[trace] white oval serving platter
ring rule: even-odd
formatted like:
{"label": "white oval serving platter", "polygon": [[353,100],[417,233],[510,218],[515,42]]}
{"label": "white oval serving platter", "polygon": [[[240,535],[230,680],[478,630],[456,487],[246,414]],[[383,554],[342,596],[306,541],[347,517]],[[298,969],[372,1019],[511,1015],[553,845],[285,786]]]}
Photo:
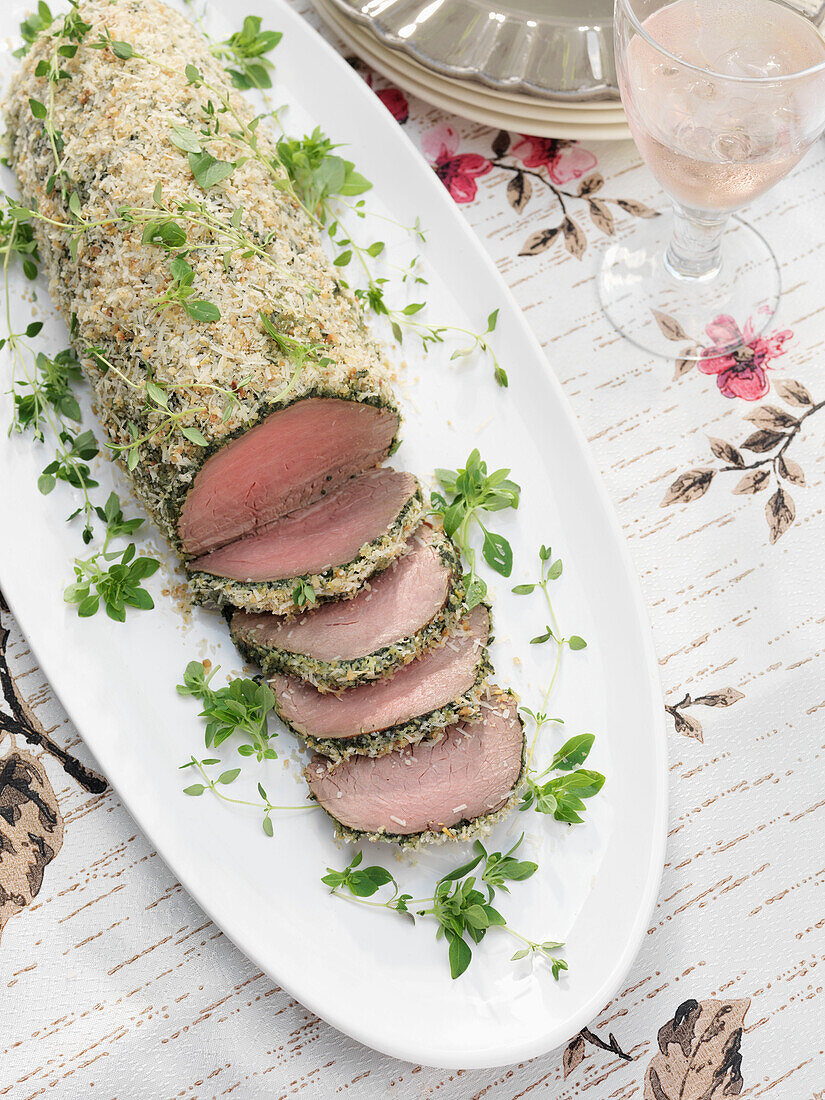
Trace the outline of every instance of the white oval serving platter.
{"label": "white oval serving platter", "polygon": [[[423,355],[410,338],[395,352],[406,419],[403,446],[392,462],[428,478],[435,466],[456,467],[477,446],[492,468],[509,466],[523,490],[519,512],[497,513],[494,527],[512,540],[516,565],[509,581],[490,574],[497,639],[493,654],[500,683],[511,685],[535,708],[549,674],[549,649],[527,644],[546,622],[537,599],[510,595],[510,585],[534,579],[538,545],[549,542],[566,563],[554,597],[562,630],[586,637],[588,649],[566,655],[551,710],[566,718],[565,734],[548,733],[539,758],[547,758],[566,736],[590,730],[597,738],[588,765],[607,774],[606,787],[588,805],[585,824],[572,828],[534,813],[514,813],[489,839],[495,850],[513,843],[524,831],[523,856],[541,864],[537,874],[498,899],[509,924],[533,939],[565,940],[569,972],[557,984],[544,965],[510,961],[515,942],[494,929],[476,950],[472,966],[460,980],[450,980],[444,945],[424,920],[414,928],[398,916],[333,898],[319,880],[328,866],[343,867],[352,852],[334,842],[328,820],[318,810],[278,815],[273,840],[264,836],[256,813],[181,793],[191,774],[177,767],[204,746],[196,705],[174,692],[187,661],[207,656],[233,674],[243,669],[220,617],[199,609],[183,615],[169,590],[183,580],[151,529],[140,545],[164,557],[166,565],[149,583],[158,607],[115,624],[103,614],[81,621],[61,597],[76,555],[85,555],[78,527],[63,520],[76,505],[73,490],[60,484],[48,498],[37,493],[36,478],[51,456],[29,438],[6,435],[11,403],[5,391],[0,399],[0,512],[7,522],[0,539],[0,584],[53,688],[97,760],[135,818],[190,893],[243,951],[306,1006],[344,1032],[389,1055],[423,1064],[464,1068],[503,1065],[541,1054],[562,1043],[592,1019],[620,987],[645,934],[655,902],[664,854],[667,784],[662,700],[650,632],[633,568],[600,478],[555,375],[492,262],[429,167],[365,84],[284,1],[258,0],[265,27],[283,31],[272,103],[289,104],[282,121],[295,134],[320,124],[374,183],[369,209],[408,224],[418,215],[428,235],[421,249],[426,293],[431,320],[482,330],[491,310],[500,309],[494,344],[511,380],[508,391],[495,386],[489,361],[480,356],[450,362],[453,339]],[[414,897],[431,892],[434,880],[467,857],[468,846],[432,848],[414,858],[369,845],[364,860],[386,864]],[[47,324],[36,343],[55,352],[68,341],[65,329],[51,312],[42,280],[33,286],[13,275],[12,310],[18,328],[45,313]],[[302,753],[284,730],[276,740],[280,756],[259,773],[273,801],[293,803],[303,800]],[[406,264],[416,252],[409,233],[372,217],[354,223],[359,235],[386,240],[389,258]],[[29,3],[13,0],[0,11],[0,73],[5,84],[13,65],[8,46]],[[206,24],[221,39],[241,20],[230,0],[213,0]],[[105,458],[97,460],[101,502],[114,484],[128,500],[125,478]],[[232,795],[254,794],[257,773],[234,784]],[[0,353],[0,390],[9,389],[8,349]],[[548,272],[546,309],[555,309],[552,272]],[[221,747],[226,759],[243,763],[231,747]],[[83,424],[96,427],[86,399]],[[2,169],[3,188],[14,187],[9,171]]]}

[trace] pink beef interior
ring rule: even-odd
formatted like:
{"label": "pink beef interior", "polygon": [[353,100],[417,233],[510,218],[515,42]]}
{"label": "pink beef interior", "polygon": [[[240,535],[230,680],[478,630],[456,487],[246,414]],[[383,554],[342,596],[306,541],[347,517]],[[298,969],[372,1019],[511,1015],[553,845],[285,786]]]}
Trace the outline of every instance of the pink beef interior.
{"label": "pink beef interior", "polygon": [[452,726],[438,742],[427,742],[376,758],[356,755],[334,767],[324,756],[314,756],[307,770],[308,785],[319,803],[342,824],[359,831],[412,835],[426,830],[437,831],[494,812],[506,802],[520,774],[524,738],[515,702],[507,696],[486,710],[483,722]]}
{"label": "pink beef interior", "polygon": [[351,660],[374,653],[384,647],[416,634],[440,611],[447,597],[450,571],[441,558],[433,529],[425,524],[411,537],[406,553],[386,570],[370,581],[354,599],[329,603],[292,620],[270,614],[235,611],[232,622],[233,630],[255,644],[313,657],[321,661]]}
{"label": "pink beef interior", "polygon": [[178,528],[185,554],[197,555],[245,536],[318,498],[321,492],[382,461],[387,455],[398,424],[396,413],[359,402],[329,398],[308,398],[273,413],[261,423],[213,454],[199,471],[184,502]]}
{"label": "pink beef interior", "polygon": [[282,715],[298,731],[315,738],[347,738],[387,729],[446,705],[470,689],[475,681],[482,648],[486,644],[489,630],[489,615],[486,607],[478,605],[467,618],[468,632],[451,638],[443,645],[408,664],[391,677],[350,689],[338,695],[320,693],[312,686],[292,677],[276,674],[270,680]]}
{"label": "pink beef interior", "polygon": [[384,534],[417,490],[414,475],[383,467],[370,470],[345,482],[315,502],[276,521],[259,533],[221,547],[189,564],[191,569],[244,582],[276,580],[323,572],[327,568],[347,564],[357,557],[362,547]]}

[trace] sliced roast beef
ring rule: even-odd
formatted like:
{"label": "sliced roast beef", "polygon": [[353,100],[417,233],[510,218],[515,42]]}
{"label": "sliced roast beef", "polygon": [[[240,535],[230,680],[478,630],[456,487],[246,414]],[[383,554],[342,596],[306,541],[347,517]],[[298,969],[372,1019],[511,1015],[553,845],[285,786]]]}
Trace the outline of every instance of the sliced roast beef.
{"label": "sliced roast beef", "polygon": [[336,764],[321,756],[314,756],[305,772],[312,795],[346,833],[366,834],[370,839],[396,840],[460,835],[461,839],[490,825],[511,803],[523,769],[524,737],[514,697],[497,691],[485,704],[481,721],[451,726],[439,740],[410,746],[378,758],[357,756]]}
{"label": "sliced roast beef", "polygon": [[376,680],[403,666],[438,644],[456,625],[462,608],[464,592],[460,559],[455,545],[441,529],[425,522],[411,538],[403,556],[378,575],[373,577],[354,599],[329,603],[294,618],[236,610],[230,620],[233,639],[247,658],[258,662],[265,672],[283,671],[315,685],[320,691],[337,690]]}
{"label": "sliced roast beef", "polygon": [[352,478],[318,501],[279,520],[260,533],[222,547],[188,564],[189,586],[195,601],[283,615],[295,611],[294,597],[311,589],[317,602],[355,596],[368,578],[384,569],[403,553],[408,540],[422,519],[423,505],[420,488],[412,475],[380,467]]}
{"label": "sliced roast beef", "polygon": [[418,490],[414,475],[384,467],[372,470],[350,479],[313,503],[276,521],[260,532],[221,547],[191,563],[191,570],[248,582],[275,580],[325,572],[328,568],[344,564],[356,557],[362,547],[380,537]]}
{"label": "sliced roast beef", "polygon": [[200,469],[184,501],[178,528],[184,554],[196,556],[251,534],[311,502],[352,476],[378,464],[387,456],[399,423],[395,411],[360,402],[331,398],[307,398],[269,415],[264,421],[213,454]]}
{"label": "sliced roast beef", "polygon": [[293,677],[275,674],[270,681],[279,715],[295,732],[329,756],[347,755],[347,750],[374,755],[388,751],[399,742],[420,740],[464,716],[453,709],[456,704],[472,709],[489,671],[486,647],[489,631],[489,612],[487,606],[479,605],[468,615],[462,632],[451,636],[440,646],[405,666],[390,677],[336,694],[322,694],[313,687]]}

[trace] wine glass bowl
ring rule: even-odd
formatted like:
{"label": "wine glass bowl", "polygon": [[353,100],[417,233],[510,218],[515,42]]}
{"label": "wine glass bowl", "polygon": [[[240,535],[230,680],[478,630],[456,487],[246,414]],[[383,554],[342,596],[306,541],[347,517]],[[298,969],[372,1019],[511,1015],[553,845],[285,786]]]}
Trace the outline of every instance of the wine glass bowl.
{"label": "wine glass bowl", "polygon": [[643,159],[672,201],[673,211],[608,249],[599,280],[603,309],[619,331],[647,350],[671,356],[673,349],[655,320],[656,312],[675,317],[682,329],[696,335],[718,313],[755,318],[760,331],[770,323],[779,302],[779,268],[769,246],[753,228],[730,215],[784,179],[825,129],[825,42],[814,25],[793,9],[774,0],[616,0],[615,41],[618,81],[630,128]]}

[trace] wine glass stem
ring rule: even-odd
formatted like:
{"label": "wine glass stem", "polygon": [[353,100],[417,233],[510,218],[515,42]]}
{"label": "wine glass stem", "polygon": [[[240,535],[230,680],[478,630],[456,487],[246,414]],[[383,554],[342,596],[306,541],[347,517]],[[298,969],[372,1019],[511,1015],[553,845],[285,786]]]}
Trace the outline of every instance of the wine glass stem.
{"label": "wine glass stem", "polygon": [[666,252],[664,264],[669,273],[677,279],[694,282],[709,281],[717,275],[721,266],[721,241],[728,218],[727,214],[719,215],[684,207],[674,201],[674,226],[672,238]]}

